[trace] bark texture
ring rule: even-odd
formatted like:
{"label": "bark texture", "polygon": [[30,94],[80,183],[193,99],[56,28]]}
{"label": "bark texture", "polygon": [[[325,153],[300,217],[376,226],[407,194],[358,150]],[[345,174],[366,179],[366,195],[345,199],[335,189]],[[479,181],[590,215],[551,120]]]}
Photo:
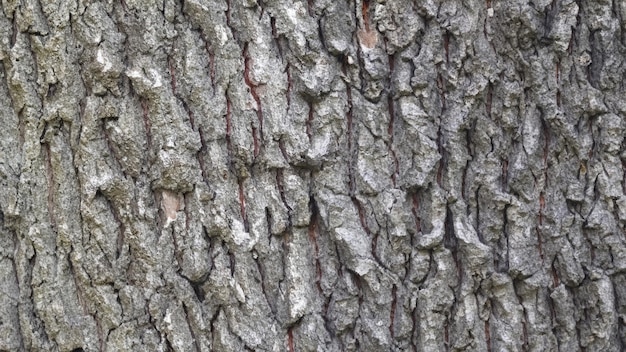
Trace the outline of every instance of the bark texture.
{"label": "bark texture", "polygon": [[65,0],[2,0],[0,24],[0,351],[32,351],[622,351],[626,345],[626,185],[625,100],[626,2],[617,0],[429,0],[419,1],[391,0],[114,0],[100,2]]}

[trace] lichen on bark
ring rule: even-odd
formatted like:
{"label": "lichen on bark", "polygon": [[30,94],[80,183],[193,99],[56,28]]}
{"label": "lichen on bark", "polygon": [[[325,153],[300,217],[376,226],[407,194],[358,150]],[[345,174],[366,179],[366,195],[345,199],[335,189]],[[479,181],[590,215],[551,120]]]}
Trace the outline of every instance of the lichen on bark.
{"label": "lichen on bark", "polygon": [[0,26],[0,350],[105,351],[425,351],[621,351],[626,344],[626,234],[626,178],[624,76],[626,5],[618,1],[564,0],[542,1],[263,0],[185,0],[57,1],[3,1]]}

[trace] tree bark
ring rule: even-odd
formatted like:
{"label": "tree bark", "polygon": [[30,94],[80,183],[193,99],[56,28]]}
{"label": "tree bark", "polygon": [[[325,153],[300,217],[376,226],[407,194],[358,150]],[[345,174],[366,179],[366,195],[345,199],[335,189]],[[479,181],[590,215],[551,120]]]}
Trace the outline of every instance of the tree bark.
{"label": "tree bark", "polygon": [[0,351],[623,351],[626,345],[626,137],[625,60],[626,2],[605,0],[467,1],[341,0],[140,0],[102,1],[5,0],[0,19]]}

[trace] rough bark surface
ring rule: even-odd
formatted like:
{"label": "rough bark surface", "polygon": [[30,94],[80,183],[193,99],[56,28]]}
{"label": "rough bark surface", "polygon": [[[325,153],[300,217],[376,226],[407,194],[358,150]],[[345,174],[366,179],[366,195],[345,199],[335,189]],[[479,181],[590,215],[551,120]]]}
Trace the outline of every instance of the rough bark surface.
{"label": "rough bark surface", "polygon": [[96,2],[65,0],[2,0],[0,22],[0,351],[73,351],[622,351],[626,345],[626,142],[625,56],[626,2],[615,0],[458,1],[351,0],[121,0]]}

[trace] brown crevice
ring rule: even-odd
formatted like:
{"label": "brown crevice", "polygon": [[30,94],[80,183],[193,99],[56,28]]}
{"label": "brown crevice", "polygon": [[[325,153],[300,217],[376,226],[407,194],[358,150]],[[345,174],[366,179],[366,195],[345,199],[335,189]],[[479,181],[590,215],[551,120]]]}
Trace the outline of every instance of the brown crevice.
{"label": "brown crevice", "polygon": [[256,262],[257,269],[259,273],[260,279],[260,284],[262,292],[270,310],[272,313],[275,317],[277,313],[276,308],[272,303],[268,296],[265,283],[265,269],[263,265],[262,261],[258,260],[259,259],[254,259],[255,264]]}
{"label": "brown crevice", "polygon": [[[373,238],[371,240],[371,252],[373,257],[380,263],[382,263],[378,256],[377,246],[378,246],[379,233],[377,232],[373,234]],[[367,228],[366,231],[369,235],[370,231],[369,228]]]}
{"label": "brown crevice", "polygon": [[[198,132],[200,139],[201,145],[200,149],[196,153],[196,157],[199,164],[202,177],[203,180],[208,187],[211,187],[207,177],[205,161],[204,156],[207,152],[207,148],[203,130],[199,126]],[[191,112],[190,110],[190,114],[192,114]]]}
{"label": "brown crevice", "polygon": [[14,46],[17,40],[17,36],[19,32],[17,21],[16,11],[14,9],[12,16],[12,31],[10,39],[10,48],[12,49]]}
{"label": "brown crevice", "polygon": [[266,206],[265,211],[266,228],[268,235],[268,242],[270,242],[271,244],[272,228],[272,215],[268,207],[267,208]]}
{"label": "brown crevice", "polygon": [[[8,258],[11,264],[12,280],[19,285],[20,281],[20,276],[18,272],[15,255],[16,256],[19,250],[19,247],[17,235],[15,231],[11,231],[13,246],[14,254],[12,258]],[[17,336],[24,336],[21,324],[16,324],[15,328],[17,331]],[[11,297],[5,292],[2,293],[7,296],[5,297],[10,297],[13,302],[17,303],[20,301],[18,297]],[[18,347],[20,351],[25,350],[24,342],[20,339],[19,345]],[[0,209],[0,224],[4,225],[4,214]],[[24,272],[24,277],[29,274],[26,274],[27,270],[24,270],[25,268],[21,268]]]}
{"label": "brown crevice", "polygon": [[559,59],[556,64],[556,82],[557,80],[556,101],[557,107],[561,108],[561,100],[560,83],[559,85],[560,77],[560,69],[561,71],[560,64],[560,59]]}
{"label": "brown crevice", "polygon": [[291,207],[289,205],[286,198],[284,187],[284,180],[283,169],[278,168],[280,169],[276,169],[276,181],[277,187],[279,191],[280,197],[283,204],[287,210],[288,218],[288,223],[290,229],[293,226],[292,223],[292,215],[293,211]]}
{"label": "brown crevice", "polygon": [[287,106],[286,111],[287,115],[288,115],[291,108],[291,99],[292,81],[291,74],[290,65],[288,62],[285,68],[285,72],[287,77],[287,87],[286,96]]}
{"label": "brown crevice", "polygon": [[459,245],[457,236],[455,232],[454,223],[454,216],[451,209],[449,203],[446,207],[446,213],[444,225],[444,232],[443,243],[444,247],[448,249],[451,253],[456,267],[458,278],[457,276],[458,283],[457,288],[460,292],[461,287],[461,283],[463,278],[462,264],[458,255]]}
{"label": "brown crevice", "polygon": [[555,257],[553,261],[551,266],[552,276],[552,280],[553,288],[555,288],[559,286],[560,285],[560,281],[559,277],[558,272],[556,269],[555,264],[558,259]]}
{"label": "brown crevice", "polygon": [[179,93],[177,89],[176,69],[172,60],[171,57],[168,57],[168,62],[172,92],[174,96],[181,104],[183,108],[187,114],[192,130],[196,131],[195,120],[193,113],[189,107],[187,103]]}
{"label": "brown crevice", "polygon": [[320,41],[321,45],[324,50],[324,51],[328,52],[328,48],[327,47],[324,33],[323,29],[324,27],[322,23],[322,20],[324,16],[323,14],[321,17],[317,19],[318,33],[318,37]]}
{"label": "brown crevice", "polygon": [[[346,113],[346,131],[348,159],[348,174],[349,178],[348,182],[349,190],[349,194],[351,198],[355,199],[356,190],[356,186],[354,172],[354,160],[353,153],[354,155],[353,144],[353,110],[352,93],[351,88],[348,82],[345,82],[346,90],[347,101],[347,105],[348,109]],[[342,70],[345,75],[346,72],[345,62],[342,66]]]}
{"label": "brown crevice", "polygon": [[441,107],[442,115],[444,111],[445,112],[447,107],[446,100],[445,84],[443,76],[440,70],[440,66],[442,66],[438,64],[437,67],[438,71],[436,83],[440,98],[441,98]]}
{"label": "brown crevice", "polygon": [[[89,315],[89,311],[86,306],[83,292],[78,282],[75,269],[71,259],[71,254],[74,249],[70,244],[70,251],[67,255],[67,259],[68,267],[71,276],[76,290],[77,300],[82,309],[83,314]],[[99,320],[95,319],[97,323],[97,321]]]}
{"label": "brown crevice", "polygon": [[218,318],[221,310],[220,306],[216,307],[216,311],[213,316],[210,317],[209,324],[209,335],[213,343],[216,339],[215,332],[215,325]]}
{"label": "brown crevice", "polygon": [[46,173],[47,185],[48,185],[47,194],[48,211],[50,224],[53,231],[55,233],[57,228],[56,224],[55,197],[54,195],[56,191],[57,187],[55,178],[53,170],[52,159],[51,147],[49,142],[43,143],[45,156]]}
{"label": "brown crevice", "polygon": [[[308,117],[306,123],[306,133],[308,137],[308,138],[310,144],[312,140],[312,125],[314,117],[314,111],[313,104],[312,102],[308,102]],[[626,170],[625,173],[626,175]]]}
{"label": "brown crevice", "polygon": [[539,227],[536,227],[535,229],[537,237],[537,249],[539,253],[540,258],[543,264],[545,260],[543,251],[543,247],[542,240],[541,231]]}
{"label": "brown crevice", "polygon": [[500,238],[498,238],[498,242],[497,246],[493,246],[493,250],[494,266],[497,272],[503,273],[504,272],[508,272],[509,268],[509,257],[510,247],[508,229],[508,209],[511,205],[505,204],[503,211],[503,217],[502,234]]}
{"label": "brown crevice", "polygon": [[492,113],[493,93],[493,85],[490,81],[488,84],[486,97],[485,104],[485,105],[487,116],[490,120],[492,117]]}
{"label": "brown crevice", "polygon": [[507,192],[508,184],[508,159],[504,158],[501,162],[502,166],[501,179],[501,186],[502,192]]}
{"label": "brown crevice", "polygon": [[283,58],[283,51],[282,47],[280,43],[280,38],[278,34],[277,33],[276,22],[276,18],[272,16],[270,16],[271,33],[278,51],[279,57],[280,57],[282,62]]}
{"label": "brown crevice", "polygon": [[[18,122],[18,141],[20,146],[23,146],[25,141],[25,126],[24,108],[22,108],[17,112]],[[80,113],[79,117],[80,117],[82,122],[82,116],[84,116],[84,106],[82,98],[81,100],[80,109]],[[77,140],[80,140],[80,136],[82,132],[83,125],[81,122],[80,126],[79,133]],[[13,100],[12,103],[13,106]]]}
{"label": "brown crevice", "polygon": [[441,112],[440,116],[436,142],[437,144],[438,151],[441,157],[439,163],[436,177],[437,183],[443,189],[443,178],[446,167],[447,169],[448,154],[444,147],[444,137],[442,128],[443,122],[443,116],[446,110],[446,98],[444,90],[444,82],[443,77],[440,71],[440,65],[437,66],[438,71],[436,83],[441,101]]}
{"label": "brown crevice", "polygon": [[189,314],[188,309],[185,303],[183,302],[182,301],[182,305],[185,316],[186,322],[189,328],[195,351],[201,351],[201,349],[198,343],[198,341],[195,335],[194,329],[192,324],[189,318]]}
{"label": "brown crevice", "polygon": [[73,264],[71,258],[71,254],[74,250],[73,246],[70,245],[70,251],[67,256],[68,268],[74,284],[76,291],[76,297],[78,302],[82,309],[82,313],[86,316],[90,316],[94,321],[96,325],[96,331],[98,336],[99,348],[103,352],[106,345],[105,339],[103,337],[103,331],[100,320],[94,315],[89,313],[89,311],[85,302],[83,290],[81,288],[77,279],[76,272]]}
{"label": "brown crevice", "polygon": [[583,11],[578,11],[577,15],[576,16],[576,20],[575,25],[571,26],[571,34],[570,39],[567,50],[568,53],[571,57],[574,47],[578,44],[577,35],[577,25],[581,23],[581,12]]}
{"label": "brown crevice", "polygon": [[[394,147],[394,125],[395,119],[394,104],[393,97],[389,93],[387,102],[388,104],[388,111],[390,120],[388,126],[388,136],[389,140],[388,145],[389,154],[393,161],[393,167],[394,169],[391,177],[393,186],[396,187],[397,179],[399,172],[399,161],[396,153]],[[390,64],[390,67],[393,71],[393,64]]]}
{"label": "brown crevice", "polygon": [[[249,55],[249,43],[245,42],[242,54],[244,61],[244,80],[249,89],[252,96],[256,104],[256,111],[258,122],[258,128],[252,125],[253,136],[254,140],[254,158],[258,157],[264,139],[263,126],[263,111],[260,97],[257,91],[258,84],[252,81],[250,76],[251,64],[252,59]],[[258,130],[259,136],[257,136],[257,128]]]}
{"label": "brown crevice", "polygon": [[172,90],[173,95],[180,99],[178,96],[177,91],[177,82],[175,69],[173,59],[169,55],[167,59],[167,60],[170,77],[171,88]]}
{"label": "brown crevice", "polygon": [[222,306],[218,305],[214,314],[210,317],[209,324],[209,330],[212,342],[216,340],[215,335],[215,325],[220,314],[222,310]]}
{"label": "brown crevice", "polygon": [[214,50],[206,49],[209,50],[209,68],[211,81],[212,87],[215,93],[216,83],[216,74],[215,55],[213,51]]}
{"label": "brown crevice", "polygon": [[441,122],[438,129],[436,142],[438,151],[440,155],[440,159],[438,163],[436,178],[437,183],[441,189],[443,187],[443,178],[446,167],[447,169],[448,154],[443,145],[444,145],[442,129]]}
{"label": "brown crevice", "polygon": [[[229,258],[229,266],[231,277],[234,277],[236,264],[236,257],[234,253],[227,247],[227,254]],[[224,245],[224,243],[221,244]]]}
{"label": "brown crevice", "polygon": [[195,281],[188,280],[193,290],[196,297],[200,303],[204,302],[204,301],[206,297],[206,293],[202,286],[203,283],[206,282],[210,274],[210,269],[209,272],[205,274],[203,278],[199,280]]}
{"label": "brown crevice", "polygon": [[215,92],[216,85],[215,78],[216,74],[215,63],[215,55],[214,51],[211,47],[203,31],[200,29],[200,38],[204,45],[204,47],[208,54],[209,74],[211,81],[211,86],[213,90],[213,95]]}
{"label": "brown crevice", "polygon": [[185,101],[181,99],[180,102],[182,103],[184,111],[187,112],[187,116],[189,117],[189,124],[191,125],[191,129],[195,131],[196,129],[196,119],[193,115],[193,111],[191,111],[191,110]]}
{"label": "brown crevice", "polygon": [[322,318],[324,321],[324,327],[331,337],[335,337],[337,333],[331,324],[331,322],[328,318],[328,312],[333,293],[331,292],[329,296],[325,298],[323,308]]}
{"label": "brown crevice", "polygon": [[419,330],[417,326],[417,312],[418,312],[417,308],[414,308],[411,312],[411,340],[410,338],[412,350],[414,352],[418,352],[416,341],[418,339],[419,335]]}
{"label": "brown crevice", "polygon": [[179,275],[190,281],[182,272],[183,270],[183,266],[184,260],[183,258],[184,254],[179,245],[176,232],[173,228],[173,226],[167,230],[171,233],[173,246],[174,248],[174,256],[176,260],[177,267],[176,270]]}
{"label": "brown crevice", "polygon": [[258,20],[261,21],[265,12],[265,7],[263,6],[264,4],[263,0],[257,0],[256,2],[259,9],[260,9],[259,14]]}
{"label": "brown crevice", "polygon": [[[489,41],[489,37],[487,29],[487,22],[488,18],[485,18],[483,22],[483,34],[486,40]],[[491,44],[492,50],[493,48],[493,44]]]}
{"label": "brown crevice", "polygon": [[226,4],[227,6],[225,10],[226,23],[228,27],[232,29],[231,24],[230,16],[231,12],[231,2],[230,0],[226,0]]}
{"label": "brown crevice", "polygon": [[319,258],[318,232],[319,230],[319,209],[316,200],[311,194],[309,200],[310,219],[308,229],[309,240],[313,245],[315,266],[316,272],[316,285],[320,293],[323,293],[321,285],[322,275],[321,264]]}
{"label": "brown crevice", "polygon": [[107,125],[107,120],[109,119],[105,118],[101,120],[102,122],[102,128],[106,143],[107,147],[120,170],[126,179],[127,176],[117,149],[111,138]]}
{"label": "brown crevice", "polygon": [[288,351],[291,352],[295,352],[295,347],[293,333],[293,326],[288,329],[287,336]]}
{"label": "brown crevice", "polygon": [[[529,345],[528,340],[528,334],[527,323],[524,318],[524,320],[522,323],[522,349],[523,351],[527,351],[529,350],[528,345]],[[526,314],[525,311],[524,314]]]}
{"label": "brown crevice", "polygon": [[487,245],[490,245],[486,243],[480,227],[481,222],[480,219],[480,190],[482,186],[483,185],[479,185],[476,189],[475,191],[475,195],[474,195],[476,202],[476,215],[475,230],[476,232],[480,242]]}
{"label": "brown crevice", "polygon": [[[544,174],[547,176],[547,170],[549,166],[548,163],[549,150],[549,146],[551,141],[550,131],[546,121],[544,120],[546,119],[541,118],[541,120],[542,130],[545,138],[544,139],[543,154],[542,158],[544,170]],[[547,185],[547,179],[546,177],[545,181],[545,185]]]}
{"label": "brown crevice", "polygon": [[[363,207],[361,203],[356,197],[352,197],[352,201],[355,206],[357,209],[358,214],[361,226],[368,235],[372,235],[369,227],[367,224]],[[375,250],[376,244],[375,238],[374,237],[373,245],[373,249]]]}
{"label": "brown crevice", "polygon": [[255,159],[260,153],[260,145],[257,126],[256,128],[254,124],[255,123],[251,123],[251,127],[253,140],[253,153]]}
{"label": "brown crevice", "polygon": [[170,340],[168,339],[167,334],[161,332],[156,325],[156,323],[151,317],[150,321],[153,326],[154,330],[158,331],[158,336],[160,341],[163,341],[166,347],[166,351],[175,351]]}
{"label": "brown crevice", "polygon": [[245,196],[243,183],[243,179],[239,178],[238,181],[238,196],[241,214],[243,223],[244,223],[244,227],[246,232],[249,232],[249,223],[246,211],[246,200]]}
{"label": "brown crevice", "polygon": [[513,284],[514,294],[518,298],[518,302],[522,310],[523,315],[523,319],[521,322],[522,327],[521,344],[522,351],[529,351],[528,325],[528,320],[527,313],[526,309],[523,304],[522,297],[519,295],[517,285],[519,282],[518,280],[514,280]]}
{"label": "brown crevice", "polygon": [[389,270],[389,268],[385,265],[383,259],[382,261],[377,251],[378,239],[380,235],[379,231],[373,234],[367,223],[365,214],[365,210],[362,204],[355,195],[350,198],[357,209],[358,214],[360,222],[362,228],[369,237],[371,237],[371,252],[373,257],[380,266],[385,269]]}
{"label": "brown crevice", "polygon": [[544,136],[544,142],[542,155],[543,169],[543,184],[540,191],[539,196],[538,224],[535,228],[537,239],[537,248],[543,264],[544,262],[544,257],[542,239],[541,233],[544,222],[546,203],[546,187],[548,187],[548,173],[549,165],[548,160],[550,148],[550,131],[546,121],[542,117],[541,120],[542,133]]}
{"label": "brown crevice", "polygon": [[281,137],[278,141],[279,150],[281,151],[281,154],[287,163],[289,163],[289,159],[284,141],[285,140]]}
{"label": "brown crevice", "polygon": [[116,248],[115,259],[119,258],[123,249],[124,244],[125,240],[125,232],[126,228],[123,222],[119,211],[110,199],[100,190],[96,191],[96,196],[101,195],[106,202],[116,223],[118,224],[119,230],[116,242]]}
{"label": "brown crevice", "polygon": [[539,225],[541,226],[543,223],[543,214],[545,207],[545,197],[543,189],[540,193],[539,198],[539,212],[538,217]]}
{"label": "brown crevice", "polygon": [[[470,168],[470,164],[475,158],[475,146],[474,148],[472,142],[474,139],[474,135],[476,128],[477,120],[473,120],[468,128],[465,129],[465,146],[467,150],[468,157],[466,161],[465,167],[463,169],[462,175],[461,194],[462,198],[466,201],[467,205],[467,214],[470,215],[470,205],[468,201],[467,202],[468,197],[467,193],[468,189],[467,178],[468,172]],[[471,188],[471,184],[469,187]]]}
{"label": "brown crevice", "polygon": [[[560,325],[557,321],[557,316],[554,302],[553,298],[548,295],[547,298],[547,303],[550,310],[550,319],[551,331],[554,337],[559,335],[559,331]],[[562,351],[561,344],[558,338],[556,340],[556,350],[558,351]],[[624,350],[623,348],[619,350]]]}
{"label": "brown crevice", "polygon": [[144,98],[140,98],[140,102],[142,110],[142,116],[146,133],[147,139],[147,146],[148,150],[150,150],[152,145],[152,141],[151,122],[149,116],[149,110],[148,101]]}
{"label": "brown crevice", "polygon": [[370,32],[370,23],[369,12],[370,0],[362,0],[362,6],[361,13],[363,22],[365,29],[366,32]]}
{"label": "brown crevice", "polygon": [[309,16],[313,17],[314,15],[314,11],[313,9],[315,0],[307,0],[307,11],[309,15]]}

